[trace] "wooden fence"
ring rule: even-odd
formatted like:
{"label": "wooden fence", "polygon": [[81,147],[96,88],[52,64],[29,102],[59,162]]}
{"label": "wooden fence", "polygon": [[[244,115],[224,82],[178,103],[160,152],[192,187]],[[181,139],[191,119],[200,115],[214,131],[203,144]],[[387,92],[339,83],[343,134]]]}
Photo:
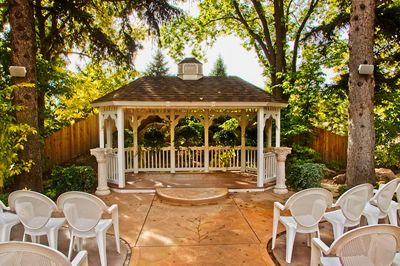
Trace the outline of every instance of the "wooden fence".
{"label": "wooden fence", "polygon": [[[98,115],[93,115],[70,126],[54,133],[45,139],[45,147],[44,151],[45,159],[45,170],[49,170],[55,165],[61,164],[69,161],[81,155],[88,154],[90,149],[93,148],[99,147],[99,138]],[[336,160],[334,161],[346,162],[347,158],[347,136],[340,136],[322,129],[316,128],[315,127],[312,140],[306,145],[320,153],[322,160],[327,161]],[[296,136],[292,141],[296,143],[301,143],[305,136]]]}
{"label": "wooden fence", "polygon": [[[320,154],[323,161],[333,161],[346,162],[347,158],[347,136],[341,136],[323,129],[318,128],[314,128],[311,140],[306,142],[306,146],[307,146],[315,150]],[[296,136],[293,140],[293,142],[298,143],[304,144],[304,136]],[[309,140],[309,136],[305,139]]]}
{"label": "wooden fence", "polygon": [[62,129],[54,133],[45,139],[44,155],[45,157],[45,170],[50,170],[53,166],[67,162],[74,158],[84,154],[88,154],[91,148],[95,148],[99,146],[99,136],[98,115],[93,115],[70,126]]}

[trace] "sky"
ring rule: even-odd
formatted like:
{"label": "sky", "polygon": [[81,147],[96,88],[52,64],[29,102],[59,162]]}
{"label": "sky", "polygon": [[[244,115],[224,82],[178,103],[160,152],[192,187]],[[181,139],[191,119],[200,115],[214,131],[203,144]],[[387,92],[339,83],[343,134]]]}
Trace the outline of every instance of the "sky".
{"label": "sky", "polygon": [[[264,88],[264,79],[262,75],[263,69],[258,62],[256,54],[254,51],[248,51],[241,46],[240,39],[234,36],[227,36],[225,37],[219,37],[213,47],[208,48],[206,54],[207,62],[203,62],[203,71],[205,75],[208,75],[211,71],[218,56],[221,55],[226,66],[228,75],[233,76],[237,76],[259,87]],[[140,73],[145,70],[158,48],[156,43],[149,40],[142,44],[144,49],[140,50],[137,55],[135,62],[135,66]],[[177,63],[167,55],[167,51],[163,51],[164,56],[165,55],[168,62],[168,66],[172,75],[177,73]],[[188,51],[185,57],[192,57]]]}
{"label": "sky", "polygon": [[[227,74],[231,76],[237,76],[259,87],[264,88],[264,79],[262,75],[263,69],[258,62],[257,56],[254,51],[248,51],[241,46],[241,40],[234,36],[219,37],[213,47],[209,47],[206,51],[207,62],[203,62],[203,71],[204,75],[208,75],[211,71],[219,55],[221,55],[227,68]],[[149,40],[142,44],[144,49],[139,51],[135,61],[135,65],[138,71],[142,71],[146,69],[147,64],[151,61],[152,57],[158,49],[156,42]],[[189,0],[177,5],[185,12],[193,16],[197,16],[199,12],[196,1]],[[167,55],[167,52],[163,51],[163,52],[166,57],[170,71],[170,74],[177,74],[177,63]],[[189,48],[187,50],[186,57],[191,57]]]}

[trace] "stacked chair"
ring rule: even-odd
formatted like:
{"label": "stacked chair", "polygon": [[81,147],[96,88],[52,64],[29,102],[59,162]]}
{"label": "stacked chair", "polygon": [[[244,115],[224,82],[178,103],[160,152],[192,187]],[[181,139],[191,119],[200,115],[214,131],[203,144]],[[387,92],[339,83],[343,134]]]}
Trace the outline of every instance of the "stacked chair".
{"label": "stacked chair", "polygon": [[[320,188],[307,189],[296,193],[289,198],[284,205],[278,202],[274,202],[274,211],[272,237],[272,249],[275,248],[276,237],[278,229],[278,223],[281,222],[286,227],[286,262],[291,263],[292,254],[296,232],[310,234],[310,237],[316,234],[317,238],[312,238],[312,250],[311,265],[400,265],[400,230],[398,226],[398,211],[400,207],[400,177],[380,186],[377,191],[369,184],[362,184],[352,188],[340,196],[336,202],[332,204],[332,194],[327,190]],[[320,240],[318,224],[323,219],[332,224],[334,240],[333,244],[329,247]],[[347,229],[356,227],[360,225],[361,215],[366,218],[368,225],[344,233]],[[378,224],[380,219],[387,219],[391,224]],[[291,216],[282,216],[281,211],[289,211]],[[336,208],[332,211],[326,212],[326,208]],[[393,200],[395,193],[398,201]],[[322,254],[331,256],[329,257],[321,256]]]}
{"label": "stacked chair", "polygon": [[[87,258],[87,252],[82,250],[82,239],[87,238],[96,238],[99,250],[100,260],[102,266],[107,266],[106,247],[106,233],[109,228],[113,226],[117,250],[120,254],[118,206],[115,204],[109,207],[100,199],[93,195],[82,192],[67,192],[59,196],[57,204],[49,198],[44,195],[37,192],[24,190],[11,192],[8,199],[10,205],[9,209],[0,201],[0,242],[5,242],[0,244],[0,265],[69,265],[84,266],[88,265]],[[57,251],[58,245],[58,237],[59,229],[68,222],[70,237],[70,243],[68,253],[68,259],[61,253]],[[21,222],[24,228],[24,232],[22,242],[9,242],[11,227]],[[49,247],[39,245],[41,236],[47,235]],[[51,215],[57,211],[62,211],[65,217],[56,218]],[[74,260],[70,263],[72,252],[74,245],[78,253]],[[111,214],[111,219],[103,219],[103,214]],[[28,234],[33,243],[24,243],[27,239]],[[3,210],[10,210],[15,212],[16,214],[9,212],[3,212]]]}

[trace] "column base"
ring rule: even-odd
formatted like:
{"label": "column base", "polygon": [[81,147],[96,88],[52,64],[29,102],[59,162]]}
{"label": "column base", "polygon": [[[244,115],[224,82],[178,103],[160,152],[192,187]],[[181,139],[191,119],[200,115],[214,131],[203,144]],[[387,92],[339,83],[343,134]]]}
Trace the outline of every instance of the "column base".
{"label": "column base", "polygon": [[274,188],[273,191],[273,193],[278,194],[286,194],[288,193],[288,189],[286,188]]}
{"label": "column base", "polygon": [[97,188],[95,192],[96,195],[103,196],[111,194],[111,192],[109,188],[108,187],[106,188]]}

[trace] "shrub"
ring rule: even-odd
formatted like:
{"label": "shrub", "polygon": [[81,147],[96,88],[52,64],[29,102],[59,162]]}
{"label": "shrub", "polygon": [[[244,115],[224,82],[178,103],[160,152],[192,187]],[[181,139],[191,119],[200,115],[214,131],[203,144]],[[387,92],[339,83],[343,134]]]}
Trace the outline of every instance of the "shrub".
{"label": "shrub", "polygon": [[4,193],[0,194],[0,201],[2,201],[7,207],[8,205],[8,199],[9,193]]}
{"label": "shrub", "polygon": [[324,176],[326,167],[322,164],[312,163],[293,163],[288,165],[287,170],[287,182],[288,186],[296,190],[299,190],[321,186],[321,181]]}
{"label": "shrub", "polygon": [[165,136],[163,132],[159,129],[155,128],[147,128],[143,136],[143,143],[145,147],[148,147],[158,149],[163,148],[161,147],[165,146]]}
{"label": "shrub", "polygon": [[292,151],[291,155],[289,155],[288,161],[292,163],[299,163],[297,164],[304,163],[312,163],[320,161],[320,154],[311,148],[297,144],[293,144],[292,147]]}
{"label": "shrub", "polygon": [[52,172],[48,181],[48,188],[46,191],[46,195],[53,199],[57,198],[61,194],[68,191],[81,191],[90,193],[94,192],[96,184],[96,179],[95,172],[92,167],[88,166],[77,166],[73,165],[69,167],[55,167]]}

